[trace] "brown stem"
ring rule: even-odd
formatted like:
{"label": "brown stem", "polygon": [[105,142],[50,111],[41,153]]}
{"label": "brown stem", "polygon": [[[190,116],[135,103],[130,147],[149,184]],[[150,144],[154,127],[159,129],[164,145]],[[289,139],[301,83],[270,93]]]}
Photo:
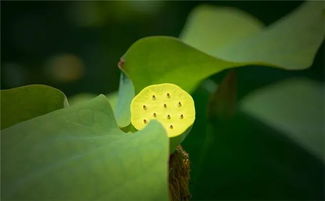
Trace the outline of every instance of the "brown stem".
{"label": "brown stem", "polygon": [[179,145],[178,147],[177,145],[175,152],[170,156],[169,163],[169,184],[170,200],[173,201],[189,201],[191,196],[189,191],[190,167],[190,162],[188,153]]}

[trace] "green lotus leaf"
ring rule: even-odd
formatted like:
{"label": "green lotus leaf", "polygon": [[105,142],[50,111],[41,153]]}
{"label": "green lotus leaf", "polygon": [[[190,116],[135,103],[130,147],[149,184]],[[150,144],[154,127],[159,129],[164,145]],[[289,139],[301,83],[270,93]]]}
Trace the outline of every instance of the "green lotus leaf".
{"label": "green lotus leaf", "polygon": [[225,7],[218,7],[206,5],[202,5],[195,8],[190,14],[180,36],[181,39],[186,43],[204,52],[211,54],[215,53],[216,49],[221,49],[233,43],[235,43],[244,39],[259,32],[263,29],[263,24],[257,19],[245,12],[235,8]]}
{"label": "green lotus leaf", "polygon": [[9,127],[23,121],[54,111],[62,108],[68,105],[66,97],[60,90],[44,85],[29,85],[0,91],[1,99],[1,129]]}
{"label": "green lotus leaf", "polygon": [[[69,104],[72,105],[78,104],[89,101],[97,96],[96,94],[88,93],[81,93],[69,97]],[[113,109],[114,111],[114,108],[117,103],[117,92],[111,92],[113,93],[106,94],[106,96],[109,102]]]}
{"label": "green lotus leaf", "polygon": [[1,163],[2,178],[1,193],[2,200],[49,200],[53,201],[72,200],[91,200],[120,201],[139,200],[143,201],[168,200],[168,138],[162,126],[154,121],[141,131],[132,134],[122,132],[116,124],[112,110],[106,96],[100,95],[92,100],[46,114],[18,124],[2,131],[1,148],[2,152]]}
{"label": "green lotus leaf", "polygon": [[[242,66],[251,65],[261,65],[280,68],[282,69],[297,70],[306,68],[310,66],[316,53],[324,38],[325,29],[323,25],[325,17],[323,10],[325,5],[321,2],[307,2],[290,14],[271,25],[258,32],[260,26],[256,23],[249,29],[243,29],[246,34],[245,36],[239,34],[232,37],[227,38],[227,44],[221,43],[219,49],[217,42],[210,42],[216,46],[216,49],[205,44],[208,42],[194,40],[190,40],[189,36],[184,38],[184,42],[176,38],[163,36],[148,37],[136,41],[128,50],[123,57],[120,67],[129,77],[132,81],[134,85],[136,93],[145,87],[152,84],[167,83],[173,83],[178,85],[189,92],[193,91],[200,82],[211,75],[226,69]],[[241,18],[246,18],[243,14],[241,17],[231,18],[232,22],[237,21]],[[222,33],[215,35],[225,35],[222,25],[219,29]],[[186,44],[186,41],[196,41],[194,44]],[[212,12],[208,9],[202,9],[201,12]],[[224,20],[228,20],[229,13],[225,16]],[[249,16],[247,22],[253,20]],[[211,17],[210,21],[218,20]],[[191,27],[186,27],[188,33]],[[209,32],[209,30],[201,30],[204,32]],[[214,34],[218,29],[213,29]],[[235,9],[235,15],[239,15]],[[228,12],[232,12],[231,8]]]}

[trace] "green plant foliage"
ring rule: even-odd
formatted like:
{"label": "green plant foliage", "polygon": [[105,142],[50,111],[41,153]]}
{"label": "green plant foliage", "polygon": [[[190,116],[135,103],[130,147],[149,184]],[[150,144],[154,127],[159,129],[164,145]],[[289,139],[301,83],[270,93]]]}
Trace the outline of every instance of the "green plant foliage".
{"label": "green plant foliage", "polygon": [[324,86],[316,82],[306,79],[289,79],[260,89],[249,95],[242,101],[242,110],[284,133],[299,144],[320,158],[325,160],[324,149],[324,140],[325,132],[324,121],[325,117],[324,112],[325,94],[325,90]]}
{"label": "green plant foliage", "polygon": [[[72,105],[78,104],[89,101],[97,96],[96,94],[86,93],[81,93],[76,95],[75,95],[68,98],[69,100],[69,104]],[[113,92],[106,95],[106,96],[110,104],[114,111],[114,109],[115,105],[116,107],[117,99],[117,92]]]}
{"label": "green plant foliage", "polygon": [[5,90],[0,90],[1,100],[1,129],[9,127],[23,121],[54,111],[62,108],[68,105],[67,99],[63,93],[57,89],[44,85],[26,85],[28,86],[19,87],[11,89]]}
{"label": "green plant foliage", "polygon": [[252,16],[242,11],[235,8],[222,7],[218,7],[203,5],[195,8],[190,14],[182,32],[180,38],[186,43],[200,50],[209,54],[213,55],[217,49],[221,49],[232,44],[242,40],[261,31],[263,27],[262,23]]}
{"label": "green plant foliage", "polygon": [[122,70],[118,95],[111,93],[108,97],[85,94],[71,98],[72,106],[64,108],[67,104],[66,96],[59,90],[41,85],[34,85],[1,91],[1,129],[1,171],[2,175],[1,200],[42,200],[59,201],[63,200],[144,201],[168,201],[168,167],[169,147],[175,147],[183,138],[171,144],[163,127],[156,121],[152,121],[142,130],[136,132],[130,123],[130,103],[135,94],[148,85],[163,83],[173,83],[194,94],[196,109],[196,121],[191,132],[183,144],[191,158],[191,191],[194,200],[266,200],[312,200],[323,199],[323,177],[324,163],[319,158],[324,159],[323,151],[324,119],[324,87],[306,80],[292,80],[276,84],[257,91],[244,99],[239,112],[235,113],[236,93],[236,73],[230,73],[219,86],[218,90],[213,94],[201,87],[194,91],[204,79],[223,70],[248,65],[259,65],[291,70],[301,70],[310,66],[318,49],[324,38],[324,4],[320,2],[308,2],[302,4],[298,9],[268,27],[264,27],[257,19],[237,9],[200,6],[191,14],[180,39],[166,36],[147,37],[135,42],[122,57],[118,67]]}
{"label": "green plant foliage", "polygon": [[193,95],[197,108],[197,118],[191,132],[182,144],[185,150],[189,152],[191,160],[191,188],[192,200],[324,200],[324,185],[323,181],[324,165],[320,160],[312,155],[300,146],[288,138],[281,132],[270,127],[242,112],[238,112],[233,116],[223,119],[217,118],[207,119],[206,111],[208,104],[210,93],[204,90],[200,87]]}
{"label": "green plant foliage", "polygon": [[141,200],[145,201],[160,200],[168,200],[167,170],[168,162],[168,138],[162,126],[154,121],[143,130],[133,134],[123,133],[116,124],[112,110],[106,97],[102,95],[90,101],[44,115],[3,130],[1,143],[2,155],[1,160],[2,176],[1,183],[2,199],[7,200],[93,200],[118,201]]}
{"label": "green plant foliage", "polygon": [[[322,12],[325,7],[323,2],[307,2],[292,13],[276,22],[270,26],[261,30],[260,24],[254,19],[246,14],[236,10],[225,8],[202,7],[194,11],[193,15],[190,19],[183,35],[183,40],[187,43],[203,51],[221,59],[240,63],[244,62],[280,67],[286,69],[303,69],[309,67],[312,63],[315,54],[324,38],[325,29],[323,25],[324,24],[325,16]],[[202,31],[204,27],[215,27],[203,36],[197,32]],[[228,41],[224,45],[220,40]]]}
{"label": "green plant foliage", "polygon": [[132,81],[134,85],[136,93],[148,85],[160,83],[172,83],[176,84],[187,91],[192,91],[199,83],[203,79],[212,74],[227,68],[230,66],[235,66],[236,64],[220,60],[206,54],[187,45],[176,38],[163,36],[159,36],[155,37],[149,37],[141,39],[131,46],[123,57],[125,62],[122,68]]}
{"label": "green plant foliage", "polygon": [[236,109],[237,101],[236,102],[237,96],[237,86],[236,88],[237,82],[237,76],[236,72],[233,70],[228,72],[226,76],[224,78],[216,88],[212,94],[210,95],[208,107],[208,115],[210,118],[215,117],[222,118],[220,119],[226,118],[233,115],[235,113]]}
{"label": "green plant foliage", "polygon": [[[321,2],[307,2],[291,14],[281,19],[275,23],[250,37],[233,36],[237,43],[222,44],[223,48],[217,49],[215,53],[211,53],[211,46],[205,50],[201,51],[186,44],[176,38],[159,36],[143,38],[133,44],[123,57],[124,63],[121,67],[133,82],[136,92],[138,92],[147,85],[168,82],[174,83],[188,91],[192,91],[204,79],[211,75],[226,69],[240,66],[251,65],[261,65],[293,70],[303,69],[310,66],[317,50],[324,38],[324,34],[325,30],[323,25],[325,17],[323,13],[324,4]],[[253,31],[250,32],[245,29],[245,33],[252,33],[257,30],[256,26],[252,26]],[[223,26],[218,28],[223,31]],[[188,33],[191,28],[187,27]],[[238,15],[236,10],[235,15]]]}
{"label": "green plant foliage", "polygon": [[69,102],[70,105],[74,105],[82,103],[90,100],[96,97],[97,95],[89,93],[81,93],[71,96],[68,98]]}
{"label": "green plant foliage", "polygon": [[106,96],[114,112],[115,116],[116,116],[114,108],[115,108],[117,104],[118,94],[117,92],[113,92],[106,95]]}
{"label": "green plant foliage", "polygon": [[130,106],[132,99],[134,96],[134,87],[132,81],[123,73],[121,73],[120,80],[118,96],[118,100],[116,105],[115,108],[116,119],[119,126],[122,127],[127,127],[130,123],[131,114],[130,111]]}
{"label": "green plant foliage", "polygon": [[237,43],[216,51],[215,51],[214,55],[218,55],[222,59],[240,62],[251,62],[258,63],[262,65],[273,66],[283,68],[289,70],[295,70],[304,69],[311,66],[315,55],[324,38],[325,30],[324,24],[325,18],[323,11],[325,7],[323,2],[316,1],[314,2],[307,2],[290,14],[271,25],[259,33]]}

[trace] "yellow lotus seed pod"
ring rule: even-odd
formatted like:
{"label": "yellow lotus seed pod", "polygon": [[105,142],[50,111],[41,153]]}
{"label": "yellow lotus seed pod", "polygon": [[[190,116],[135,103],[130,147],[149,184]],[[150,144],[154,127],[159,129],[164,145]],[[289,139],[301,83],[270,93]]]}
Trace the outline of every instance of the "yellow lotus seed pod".
{"label": "yellow lotus seed pod", "polygon": [[160,122],[166,130],[168,137],[172,138],[180,135],[184,133],[194,123],[195,117],[195,111],[194,102],[191,96],[185,91],[178,86],[174,84],[167,83],[152,85],[146,87],[136,95],[133,99],[131,103],[131,122],[134,127],[139,130],[143,129],[151,120],[156,120]]}

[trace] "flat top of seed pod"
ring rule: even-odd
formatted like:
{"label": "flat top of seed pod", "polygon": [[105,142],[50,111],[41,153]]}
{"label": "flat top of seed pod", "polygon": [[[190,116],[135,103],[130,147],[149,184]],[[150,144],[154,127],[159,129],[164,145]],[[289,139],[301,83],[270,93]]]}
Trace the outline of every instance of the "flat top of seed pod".
{"label": "flat top of seed pod", "polygon": [[167,83],[152,85],[146,87],[137,94],[133,99],[130,106],[131,114],[131,122],[134,127],[139,130],[143,129],[150,121],[154,119],[159,121],[163,125],[166,130],[169,137],[177,136],[185,132],[193,123],[195,119],[195,111],[194,102],[191,96],[185,91],[175,84]]}

